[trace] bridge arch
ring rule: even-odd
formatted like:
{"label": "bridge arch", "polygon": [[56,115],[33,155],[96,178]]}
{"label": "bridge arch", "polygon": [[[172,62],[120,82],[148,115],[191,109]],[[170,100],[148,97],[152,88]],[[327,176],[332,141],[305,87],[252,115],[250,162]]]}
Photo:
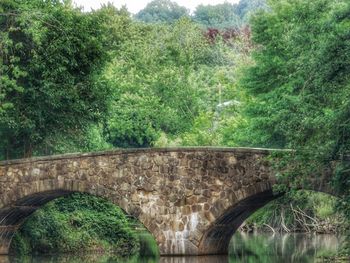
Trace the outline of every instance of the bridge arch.
{"label": "bridge arch", "polygon": [[[89,191],[81,191],[81,187],[79,191],[77,189],[63,190],[64,189],[56,190],[51,190],[44,191],[29,195],[24,198],[19,199],[15,204],[7,209],[1,209],[0,217],[4,218],[2,225],[5,226],[7,225],[7,233],[0,230],[1,236],[7,238],[8,250],[12,255],[16,253],[11,244],[12,242],[11,240],[17,230],[18,231],[24,225],[29,218],[33,212],[45,206],[48,202],[53,201],[59,198],[68,196],[73,195],[73,197],[76,201],[77,196],[72,194],[80,193],[87,194],[91,197],[98,197],[89,193]],[[92,209],[95,207],[94,201],[99,202],[99,199],[93,198],[87,200],[89,204],[82,204],[85,208]],[[124,209],[114,202],[114,205],[118,206],[119,210],[113,210],[113,212],[122,210],[125,215],[134,217],[135,215],[131,215],[124,210]],[[137,219],[138,223],[134,222],[137,228],[144,224]],[[154,235],[148,231],[147,237],[149,234],[153,237],[152,246],[155,241]],[[84,196],[78,195],[79,200],[82,196],[83,200],[87,201]],[[68,200],[68,205],[70,204],[73,208],[72,202]],[[68,220],[68,224],[72,224],[72,220]],[[78,222],[80,221],[78,217],[77,221],[75,218],[73,221]],[[103,196],[98,196],[103,199],[106,200]],[[129,211],[132,211],[129,205]],[[144,230],[148,230],[145,226]],[[146,233],[142,232],[142,236]],[[97,212],[101,211],[96,207],[98,211]],[[46,208],[42,211],[45,212]],[[77,225],[74,222],[73,225]],[[66,211],[71,211],[70,209]],[[65,200],[64,203],[67,203]],[[69,219],[73,219],[72,217]],[[134,224],[131,225],[135,226]]]}
{"label": "bridge arch", "polygon": [[106,152],[57,156],[0,162],[0,254],[7,254],[13,233],[25,218],[43,204],[57,197],[74,192],[83,192],[102,197],[109,200],[140,221],[154,236],[161,255],[198,255],[227,253],[228,242],[235,230],[249,215],[275,197],[272,192],[272,187],[275,182],[275,177],[266,158],[269,154],[269,150],[237,148],[178,148],[174,149],[145,149],[112,151]]}
{"label": "bridge arch", "polygon": [[199,245],[199,249],[201,253],[212,254],[227,254],[229,244],[233,236],[236,231],[243,223],[247,219],[256,211],[264,206],[269,202],[279,197],[275,196],[272,191],[269,190],[264,192],[258,193],[242,200],[230,207],[213,222],[204,233]]}
{"label": "bridge arch", "polygon": [[19,187],[16,195],[18,199],[9,206],[4,207],[0,209],[0,245],[0,254],[8,254],[11,244],[12,238],[16,232],[30,215],[38,209],[39,209],[47,203],[57,198],[67,196],[74,193],[85,193],[107,199],[122,209],[127,214],[134,217],[142,223],[146,229],[150,232],[159,246],[159,240],[156,235],[160,233],[156,226],[149,218],[149,213],[145,214],[139,206],[137,206],[130,202],[115,191],[99,185],[92,186],[83,181],[71,180],[64,181],[53,180],[43,182],[37,181],[31,182],[31,186],[28,187],[28,185]]}

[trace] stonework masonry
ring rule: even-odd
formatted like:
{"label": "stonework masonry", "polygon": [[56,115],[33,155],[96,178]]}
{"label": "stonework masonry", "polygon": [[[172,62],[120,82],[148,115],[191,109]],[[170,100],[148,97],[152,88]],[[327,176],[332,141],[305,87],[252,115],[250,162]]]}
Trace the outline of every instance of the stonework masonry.
{"label": "stonework masonry", "polygon": [[275,182],[275,177],[266,158],[271,151],[262,149],[232,148],[184,148],[166,149],[150,149],[120,150],[96,153],[64,155],[0,162],[0,254],[7,254],[13,235],[25,218],[50,200],[76,192],[83,192],[106,198],[122,208],[127,213],[137,218],[152,234],[157,242],[161,255],[202,255],[227,253],[228,245],[233,234],[246,218],[275,197],[272,192],[272,187]]}

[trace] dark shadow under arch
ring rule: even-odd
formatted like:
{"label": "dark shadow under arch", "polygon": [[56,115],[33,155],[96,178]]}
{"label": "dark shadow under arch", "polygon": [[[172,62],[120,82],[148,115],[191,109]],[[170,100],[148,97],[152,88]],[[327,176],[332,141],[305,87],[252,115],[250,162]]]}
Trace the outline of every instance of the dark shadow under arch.
{"label": "dark shadow under arch", "polygon": [[200,242],[199,248],[200,253],[205,254],[228,254],[228,249],[230,241],[233,235],[246,219],[250,217],[253,213],[264,206],[271,201],[276,199],[282,195],[275,195],[272,190],[271,190],[256,194],[241,201],[236,204],[225,211],[208,229],[204,234]]}
{"label": "dark shadow under arch", "polygon": [[[285,195],[285,193],[274,194],[272,190],[268,190],[243,199],[236,204],[229,208],[218,218],[211,225],[205,232],[199,244],[199,250],[200,254],[213,255],[220,254],[227,255],[230,241],[237,230],[243,223],[247,219],[255,212],[266,205],[270,202],[279,198]],[[330,191],[325,191],[322,188],[318,189],[299,189],[299,190],[328,195],[338,198],[340,197]]]}
{"label": "dark shadow under arch", "polygon": [[47,203],[57,198],[66,196],[71,194],[75,192],[60,190],[53,191],[49,191],[38,193],[33,194],[19,200],[12,206],[0,209],[0,223],[1,227],[8,226],[19,227],[25,220],[29,216],[38,209]]}

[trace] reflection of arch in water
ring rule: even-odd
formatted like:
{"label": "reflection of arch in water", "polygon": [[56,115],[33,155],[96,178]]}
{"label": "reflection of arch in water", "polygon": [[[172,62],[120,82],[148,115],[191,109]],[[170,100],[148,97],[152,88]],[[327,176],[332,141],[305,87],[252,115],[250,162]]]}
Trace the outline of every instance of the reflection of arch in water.
{"label": "reflection of arch in water", "polygon": [[[99,255],[82,255],[78,256],[70,255],[62,255],[39,257],[39,262],[107,262],[119,262],[120,258],[114,258],[109,256]],[[229,259],[228,256],[224,256],[200,256],[196,257],[192,256],[188,257],[162,257],[153,261],[151,258],[148,262],[146,258],[143,262],[147,262],[170,263],[229,263]],[[13,261],[7,256],[0,256],[0,263],[10,263]],[[28,262],[33,262],[32,258],[28,257]],[[139,262],[132,259],[131,258],[130,263],[135,262]],[[128,262],[127,259],[122,259],[121,262]]]}
{"label": "reflection of arch in water", "polygon": [[232,240],[229,247],[230,253],[230,258],[235,262],[264,262],[268,263],[291,262],[315,262],[317,253],[322,253],[323,251],[332,252],[337,252],[341,245],[342,239],[334,235],[322,235],[302,233],[295,234],[265,233],[254,234],[250,233],[238,233]]}
{"label": "reflection of arch in water", "polygon": [[202,256],[192,257],[194,256],[188,257],[161,257],[159,261],[159,263],[229,263],[229,259],[228,256],[224,255],[214,256],[215,255],[211,256]]}

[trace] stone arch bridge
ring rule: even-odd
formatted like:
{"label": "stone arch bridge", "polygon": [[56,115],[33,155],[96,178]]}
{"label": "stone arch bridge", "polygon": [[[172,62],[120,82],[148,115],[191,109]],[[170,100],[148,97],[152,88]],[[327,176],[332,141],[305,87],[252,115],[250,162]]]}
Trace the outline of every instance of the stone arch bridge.
{"label": "stone arch bridge", "polygon": [[[0,254],[8,254],[12,236],[26,218],[37,209],[52,199],[75,192],[83,192],[106,198],[122,208],[127,213],[135,217],[153,234],[162,255],[190,255],[223,254],[227,253],[229,241],[236,230],[253,212],[275,198],[271,190],[276,178],[266,158],[272,150],[240,148],[183,148],[169,149],[147,149],[121,150],[84,154],[75,154],[45,157],[0,162]],[[320,184],[319,191],[328,185]]]}

